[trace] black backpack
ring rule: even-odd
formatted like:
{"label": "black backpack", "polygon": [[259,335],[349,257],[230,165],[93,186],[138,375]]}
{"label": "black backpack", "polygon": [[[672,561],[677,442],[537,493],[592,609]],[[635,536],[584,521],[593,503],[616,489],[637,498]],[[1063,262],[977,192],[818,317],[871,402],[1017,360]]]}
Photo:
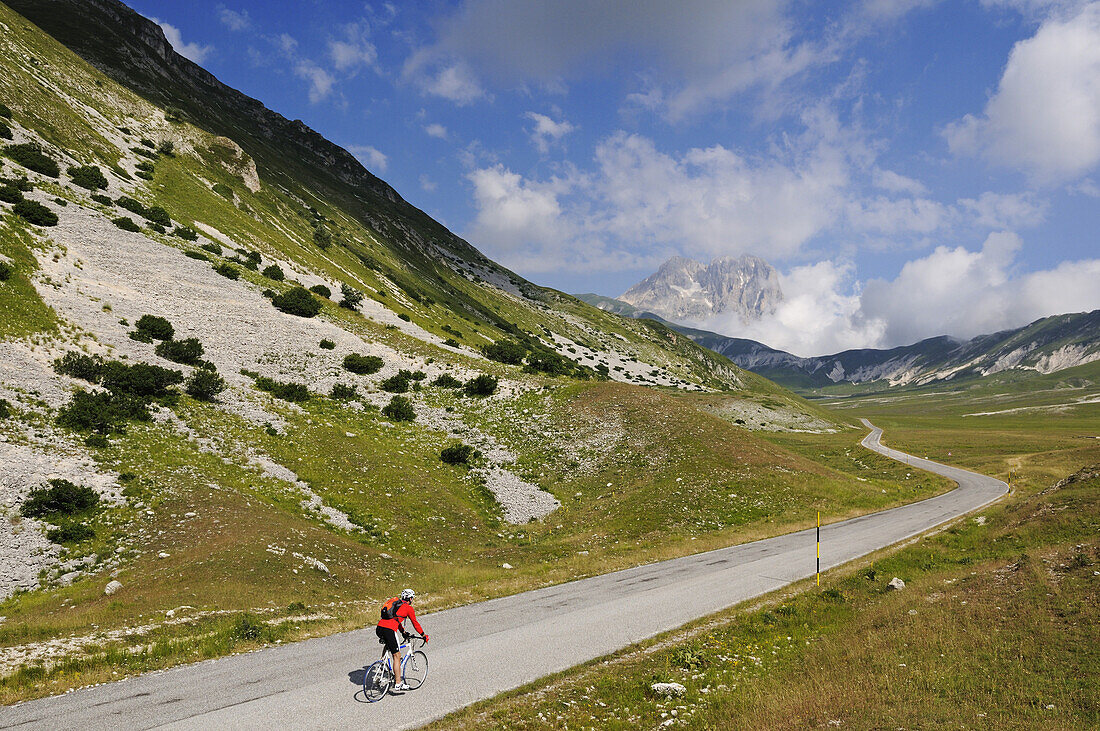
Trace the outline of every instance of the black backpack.
{"label": "black backpack", "polygon": [[406,602],[398,597],[393,597],[384,603],[381,608],[381,619],[388,620],[397,618],[397,612],[401,605]]}

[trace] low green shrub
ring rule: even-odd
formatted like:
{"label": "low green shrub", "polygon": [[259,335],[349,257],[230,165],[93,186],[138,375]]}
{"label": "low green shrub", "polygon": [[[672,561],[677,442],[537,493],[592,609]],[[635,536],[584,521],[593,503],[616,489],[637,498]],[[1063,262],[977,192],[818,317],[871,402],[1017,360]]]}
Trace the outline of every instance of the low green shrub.
{"label": "low green shrub", "polygon": [[12,413],[11,406],[10,402],[5,399],[0,398],[0,420],[5,420],[11,417]]}
{"label": "low green shrub", "polygon": [[219,244],[212,242],[205,242],[199,247],[204,250],[219,256],[223,255],[223,249]]}
{"label": "low green shrub", "polygon": [[443,388],[455,389],[463,387],[463,383],[458,379],[449,374],[445,373],[439,376],[431,382],[431,385]]}
{"label": "low green shrub", "polygon": [[209,257],[205,254],[201,252],[193,251],[185,251],[184,254],[188,257],[196,260],[205,261],[210,261]]}
{"label": "low green shrub", "polygon": [[8,262],[0,261],[0,282],[8,281],[10,278],[14,270],[12,266]]}
{"label": "low green shrub", "polygon": [[92,356],[74,351],[70,351],[53,361],[53,368],[57,373],[77,378],[93,383],[99,383],[106,363],[100,356]]}
{"label": "low green shrub", "polygon": [[456,340],[452,338],[448,338],[442,343],[447,346],[456,348],[461,347],[461,344]]}
{"label": "low green shrub", "polygon": [[322,284],[318,284],[309,288],[311,292],[312,292],[326,298],[331,298],[331,290],[326,286]]}
{"label": "low green shrub", "polygon": [[444,448],[440,453],[440,458],[444,463],[451,464],[469,464],[474,460],[481,456],[481,453],[472,446],[464,444],[456,444]]}
{"label": "low green shrub", "polygon": [[411,322],[411,318],[408,314],[404,313],[399,313],[398,318],[406,322]]}
{"label": "low green shrub", "polygon": [[11,119],[12,113],[10,109],[6,104],[0,103],[0,117],[7,119]]}
{"label": "low green shrub", "polygon": [[213,191],[222,197],[231,200],[234,198],[234,193],[232,188],[222,183],[215,183],[212,187]]}
{"label": "low green shrub", "polygon": [[6,183],[0,186],[0,201],[8,203],[18,203],[24,200],[23,192],[16,186],[10,183]]}
{"label": "low green shrub", "polygon": [[[177,226],[172,230],[172,235],[187,241],[196,241],[198,237],[196,232],[192,228],[183,226]],[[218,252],[220,255],[220,246]]]}
{"label": "low green shrub", "polygon": [[272,304],[278,309],[288,314],[306,318],[313,317],[320,313],[323,305],[305,288],[297,286],[272,299]]}
{"label": "low green shrub", "polygon": [[261,390],[267,392],[280,399],[292,402],[303,402],[309,400],[311,395],[308,389],[305,385],[293,382],[283,382],[263,376],[260,376],[255,379],[256,386]]}
{"label": "low green shrub", "polygon": [[226,381],[213,369],[200,367],[196,369],[186,383],[185,390],[191,396],[199,400],[211,402],[215,400],[218,395],[227,388]]}
{"label": "low green shrub", "polygon": [[171,157],[174,156],[174,143],[169,140],[163,140],[157,147],[157,152],[165,156]]}
{"label": "low green shrub", "polygon": [[168,212],[161,206],[153,206],[148,208],[144,215],[146,219],[162,226],[166,227],[171,225],[171,218]]}
{"label": "low green shrub", "polygon": [[123,208],[143,217],[145,217],[147,210],[145,206],[140,201],[128,196],[120,196],[115,202],[119,207]]}
{"label": "low green shrub", "polygon": [[32,200],[25,199],[16,203],[13,208],[13,212],[30,223],[42,226],[55,226],[58,222],[58,216],[48,208],[42,204]]}
{"label": "low green shrub", "polygon": [[403,369],[396,374],[382,381],[380,385],[383,390],[394,393],[403,393],[408,391],[411,381],[411,372]]}
{"label": "low green shrub", "polygon": [[4,122],[0,122],[0,139],[4,139],[9,140],[13,139],[13,134],[11,128]]}
{"label": "low green shrub", "polygon": [[341,283],[341,291],[342,299],[339,306],[352,310],[356,310],[364,298],[363,294],[346,283]]}
{"label": "low green shrub", "polygon": [[314,228],[313,235],[313,241],[323,250],[327,249],[332,244],[332,235],[330,231],[320,223]]}
{"label": "low green shrub", "polygon": [[84,439],[84,445],[93,448],[105,448],[111,445],[108,439],[105,435],[93,432]]}
{"label": "low green shrub", "polygon": [[28,169],[53,178],[59,178],[60,170],[58,163],[43,152],[41,148],[35,143],[24,143],[20,144],[9,145],[4,148],[4,154],[19,164]]}
{"label": "low green shrub", "polygon": [[538,351],[527,355],[524,371],[531,373],[544,373],[550,375],[567,375],[573,372],[576,364],[572,361],[558,354],[548,351]]}
{"label": "low green shrub", "polygon": [[332,340],[328,339],[323,339],[319,341],[319,346],[321,349],[332,350],[335,348],[335,344]]}
{"label": "low green shrub", "polygon": [[51,529],[47,531],[47,537],[51,542],[59,544],[78,544],[93,539],[96,534],[95,530],[91,527],[81,523],[66,521],[56,528]]}
{"label": "low green shrub", "polygon": [[471,396],[489,396],[496,392],[499,383],[497,378],[487,374],[482,374],[467,381],[464,386],[465,392]]}
{"label": "low green shrub", "polygon": [[136,332],[151,339],[162,340],[171,340],[175,333],[173,325],[166,318],[149,314],[145,314],[140,317],[135,324]]}
{"label": "low green shrub", "polygon": [[264,268],[262,275],[274,281],[284,281],[285,275],[282,269],[277,265],[273,264]]}
{"label": "low green shrub", "polygon": [[134,222],[130,217],[118,217],[111,220],[118,227],[124,230],[132,232],[136,232],[140,231],[140,226]]}
{"label": "low green shrub", "polygon": [[390,420],[395,421],[411,421],[415,420],[416,415],[411,403],[407,398],[396,394],[387,405],[383,408],[381,413]]}
{"label": "low green shrub", "polygon": [[128,394],[118,394],[107,391],[91,392],[79,390],[73,394],[69,403],[60,410],[57,419],[59,425],[78,431],[90,431],[105,434],[122,431],[126,421],[131,420],[146,421],[150,418],[144,400]]}
{"label": "low green shrub", "polygon": [[165,340],[158,344],[154,351],[157,355],[173,362],[190,365],[197,365],[204,351],[203,347],[197,338],[187,338],[182,340]]}
{"label": "low green shrub", "polygon": [[527,346],[520,342],[509,340],[501,340],[485,345],[481,346],[481,351],[488,359],[507,364],[520,364],[528,351]]}
{"label": "low green shrub", "polygon": [[355,400],[358,396],[357,386],[353,385],[347,385],[338,383],[333,385],[329,396],[334,400],[345,401]]}
{"label": "low green shrub", "polygon": [[91,194],[91,199],[95,202],[105,206],[113,206],[114,204],[113,200],[109,197],[101,194]]}
{"label": "low green shrub", "polygon": [[382,358],[375,356],[365,356],[355,353],[349,353],[343,360],[343,367],[349,371],[361,375],[377,373],[384,365]]}
{"label": "low green shrub", "polygon": [[245,613],[236,619],[230,631],[232,638],[239,640],[243,640],[254,641],[270,636],[270,627],[260,619],[248,613]]}
{"label": "low green shrub", "polygon": [[52,516],[80,514],[93,508],[99,503],[99,495],[91,488],[77,485],[65,479],[50,479],[48,487],[41,487],[31,491],[20,512],[24,517],[39,518]]}
{"label": "low green shrub", "polygon": [[229,279],[234,280],[239,279],[240,274],[238,269],[230,264],[223,262],[214,267],[215,272]]}
{"label": "low green shrub", "polygon": [[147,138],[140,138],[140,144],[145,147],[151,149],[155,149],[155,145],[153,141]]}
{"label": "low green shrub", "polygon": [[108,182],[104,175],[98,166],[92,165],[87,166],[69,167],[67,172],[74,184],[89,190],[102,190],[108,188]]}
{"label": "low green shrub", "polygon": [[183,382],[183,375],[180,371],[144,363],[125,364],[118,361],[110,361],[104,364],[99,383],[112,392],[119,395],[126,394],[135,396],[147,401],[166,396],[169,388]]}

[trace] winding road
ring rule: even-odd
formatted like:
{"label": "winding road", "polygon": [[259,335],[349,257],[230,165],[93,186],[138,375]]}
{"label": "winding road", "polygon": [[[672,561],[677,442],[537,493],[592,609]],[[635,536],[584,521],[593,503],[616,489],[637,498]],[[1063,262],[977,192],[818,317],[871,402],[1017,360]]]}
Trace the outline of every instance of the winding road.
{"label": "winding road", "polygon": [[[163,727],[177,729],[314,728],[414,728],[469,704],[615,650],[814,574],[816,533],[811,529],[626,570],[425,615],[422,622],[433,638],[427,649],[432,670],[424,689],[367,705],[355,694],[363,666],[378,656],[379,646],[371,628],[200,663],[0,709],[0,728],[103,729]],[[908,455],[880,444],[882,430],[863,420],[871,431],[861,445],[884,455],[958,482],[957,489],[923,501],[821,527],[821,567],[827,569],[903,540],[990,503],[1008,491],[1004,481]],[[683,596],[691,596],[694,616],[683,614]]]}

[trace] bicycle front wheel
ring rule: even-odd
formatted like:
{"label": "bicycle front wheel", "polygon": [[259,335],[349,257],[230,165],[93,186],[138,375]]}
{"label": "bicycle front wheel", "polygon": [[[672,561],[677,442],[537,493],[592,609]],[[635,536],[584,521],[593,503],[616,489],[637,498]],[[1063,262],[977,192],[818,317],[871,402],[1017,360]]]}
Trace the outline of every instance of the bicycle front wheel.
{"label": "bicycle front wheel", "polygon": [[363,683],[364,696],[367,702],[377,702],[386,696],[394,682],[394,677],[389,671],[385,661],[379,660],[367,668],[364,674]]}
{"label": "bicycle front wheel", "polygon": [[422,685],[428,674],[428,661],[425,653],[419,650],[411,653],[403,666],[404,682],[412,689],[417,689]]}

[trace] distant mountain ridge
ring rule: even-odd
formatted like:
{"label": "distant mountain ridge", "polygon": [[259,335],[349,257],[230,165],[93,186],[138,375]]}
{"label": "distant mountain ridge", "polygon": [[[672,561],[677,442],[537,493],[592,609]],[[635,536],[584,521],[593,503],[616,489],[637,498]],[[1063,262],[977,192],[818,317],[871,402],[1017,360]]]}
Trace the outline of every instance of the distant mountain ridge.
{"label": "distant mountain ridge", "polygon": [[1014,369],[1046,374],[1100,360],[1100,310],[1046,317],[1022,327],[962,340],[941,336],[890,349],[855,349],[818,357],[800,357],[753,340],[731,337],[668,322],[656,315],[611,298],[582,293],[578,298],[602,309],[626,316],[657,319],[706,347],[724,355],[738,365],[790,388],[803,391],[844,384],[878,384],[885,387],[918,386],[936,382],[986,376]]}
{"label": "distant mountain ridge", "polygon": [[750,255],[738,257],[722,257],[714,259],[709,265],[684,257],[674,257],[665,262],[654,274],[630,288],[618,298],[635,307],[653,312],[671,320],[702,320],[714,315],[731,312],[737,312],[743,321],[759,320],[763,315],[773,313],[776,306],[783,298],[777,271],[766,260]]}

